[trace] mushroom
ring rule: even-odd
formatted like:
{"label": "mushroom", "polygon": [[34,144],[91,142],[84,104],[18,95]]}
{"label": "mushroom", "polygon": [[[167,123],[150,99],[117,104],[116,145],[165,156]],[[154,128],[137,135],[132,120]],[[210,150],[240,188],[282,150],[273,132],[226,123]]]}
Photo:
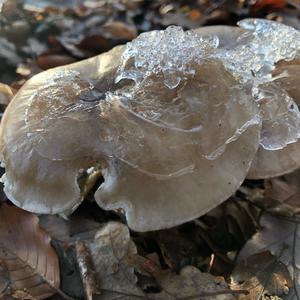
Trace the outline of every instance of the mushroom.
{"label": "mushroom", "polygon": [[[248,175],[246,176],[249,178],[265,178],[279,176],[293,171],[300,167],[300,141],[298,140],[289,144],[281,149],[271,151],[259,146],[257,154],[253,162]],[[273,74],[274,79],[273,84],[292,99],[291,106],[295,106],[295,110],[297,111],[300,104],[300,65],[299,61],[294,60],[287,62],[281,61],[276,67]]]}
{"label": "mushroom", "polygon": [[43,72],[30,79],[21,89],[8,106],[1,124],[0,139],[0,153],[6,172],[3,178],[5,192],[10,200],[22,208],[38,213],[71,213],[83,199],[76,180],[79,171],[96,165],[100,166],[104,181],[95,194],[96,201],[104,209],[120,209],[125,213],[129,225],[133,230],[146,231],[171,227],[200,216],[230,197],[243,182],[259,145],[261,122],[257,105],[252,99],[252,88],[241,84],[217,56],[218,39],[214,37],[203,37],[195,32],[185,32],[179,27],[170,27],[164,31],[146,32],[124,47],[118,47],[102,55],[77,63]]}
{"label": "mushroom", "polygon": [[[300,167],[300,113],[298,107],[300,103],[299,94],[299,66],[300,44],[300,32],[292,27],[271,21],[255,19],[241,21],[239,25],[245,29],[249,30],[253,37],[250,48],[254,51],[252,61],[246,63],[256,70],[253,86],[254,96],[260,105],[262,116],[262,129],[260,145],[247,177],[254,179],[278,176],[288,173]],[[245,60],[249,60],[248,55],[246,55]]]}
{"label": "mushroom", "polygon": [[293,171],[300,166],[300,124],[300,115],[297,104],[300,105],[299,74],[299,61],[295,57],[299,57],[300,45],[300,35],[298,31],[288,26],[271,21],[255,19],[246,19],[239,23],[240,27],[224,26],[203,27],[196,30],[204,36],[213,35],[220,37],[220,50],[217,55],[224,63],[227,68],[245,84],[252,84],[253,96],[260,107],[262,118],[262,128],[260,146],[247,177],[254,179],[265,178],[277,176]]}
{"label": "mushroom", "polygon": [[[78,146],[88,147],[87,143],[93,139],[87,135],[93,124],[92,114],[86,109],[95,104],[79,99],[80,95],[91,90],[90,84],[84,78],[88,76],[91,80],[99,80],[103,86],[98,86],[106,90],[106,85],[112,85],[120,56],[123,47],[117,47],[108,53],[70,65],[61,67],[43,72],[28,80],[15,96],[8,106],[1,121],[0,136],[1,159],[6,171],[2,179],[4,183],[4,190],[10,200],[18,206],[30,211],[41,213],[48,213],[52,214],[72,211],[80,204],[81,198],[80,192],[77,182],[77,175],[80,169],[88,167],[91,163],[87,157],[82,158],[82,153]],[[47,148],[49,154],[44,156],[43,147]]]}

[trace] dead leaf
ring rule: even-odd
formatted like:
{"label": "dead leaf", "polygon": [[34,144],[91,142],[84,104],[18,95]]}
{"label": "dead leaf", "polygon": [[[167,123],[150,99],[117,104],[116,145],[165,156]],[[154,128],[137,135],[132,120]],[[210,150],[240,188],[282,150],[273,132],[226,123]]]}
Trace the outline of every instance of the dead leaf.
{"label": "dead leaf", "polygon": [[[60,271],[61,284],[61,288],[67,295],[76,299],[84,299],[84,290],[77,261],[75,247],[72,245],[57,241],[53,241],[52,244],[55,249],[59,259]],[[54,296],[52,300],[61,300],[61,297]]]}
{"label": "dead leaf", "polygon": [[283,176],[267,179],[264,182],[264,188],[256,188],[252,189],[244,186],[239,189],[246,195],[248,200],[259,206],[265,210],[273,214],[290,218],[291,220],[300,221],[300,170],[297,170],[289,174]]}
{"label": "dead leaf", "polygon": [[249,256],[247,259],[241,261],[236,267],[231,275],[232,281],[231,288],[235,289],[235,288],[249,291],[249,295],[240,295],[238,299],[261,299],[264,295],[273,296],[282,296],[287,294],[292,286],[292,281],[287,267],[268,251],[265,251],[260,253]]}
{"label": "dead leaf", "polygon": [[71,215],[68,220],[66,220],[59,216],[53,215],[43,215],[39,216],[39,221],[40,227],[44,229],[51,237],[51,238],[61,242],[69,243],[73,243],[78,240],[92,240],[95,234],[98,230],[101,224],[86,216],[80,214],[82,210],[78,210],[78,211]]}
{"label": "dead leaf", "polygon": [[13,66],[17,66],[21,61],[21,59],[14,44],[9,41],[5,38],[4,37],[0,37],[0,50],[1,48],[0,58],[1,60],[5,60],[5,62],[9,65]]}
{"label": "dead leaf", "polygon": [[76,61],[75,59],[70,56],[66,55],[55,54],[52,54],[48,55],[40,55],[37,59],[37,65],[43,70],[45,70],[59,66],[60,66],[72,63]]}
{"label": "dead leaf", "polygon": [[40,216],[39,217],[39,226],[47,232],[51,237],[51,238],[59,241],[68,242],[70,241],[70,221],[66,220],[59,216],[53,215],[42,215]]}
{"label": "dead leaf", "polygon": [[239,260],[245,259],[252,255],[265,251],[270,251],[283,264],[287,266],[292,278],[292,287],[289,294],[285,299],[300,299],[300,251],[299,253],[300,245],[300,227],[299,223],[285,220],[285,219],[278,218],[266,213],[261,216],[260,223],[262,229],[255,234],[245,245],[239,255]]}
{"label": "dead leaf", "polygon": [[125,225],[115,222],[109,222],[100,230],[96,233],[94,241],[89,245],[92,259],[98,279],[101,292],[101,299],[105,300],[118,299],[120,295],[124,295],[124,299],[135,299],[136,296],[143,297],[143,292],[136,286],[137,280],[132,262],[137,252],[136,246],[130,238],[129,230]]}
{"label": "dead leaf", "polygon": [[197,300],[203,297],[207,297],[207,299],[216,300],[230,300],[235,299],[234,294],[228,287],[224,279],[216,277],[210,274],[201,272],[196,268],[192,266],[186,266],[181,270],[179,274],[173,273],[169,271],[161,272],[155,274],[155,278],[159,283],[162,289],[162,291],[158,294],[148,294],[153,299],[158,300],[193,299]]}
{"label": "dead leaf", "polygon": [[284,0],[259,0],[257,1],[256,1],[252,8],[256,11],[259,10],[268,8],[269,9],[281,9],[286,5],[286,1]]}
{"label": "dead leaf", "polygon": [[[234,294],[241,291],[230,291],[223,278],[215,277],[210,274],[203,273],[198,269],[192,266],[187,266],[180,271],[178,275],[170,270],[163,270],[156,264],[148,258],[138,256],[136,247],[130,236],[129,230],[125,225],[115,222],[108,222],[96,235],[94,241],[89,244],[91,257],[98,281],[101,293],[100,299],[109,300],[122,298],[127,300],[138,299],[163,300],[198,299],[202,297],[209,297],[209,299],[227,300],[234,299]],[[136,273],[147,274],[155,279],[160,289],[155,293],[146,293],[137,285],[138,281]]]}
{"label": "dead leaf", "polygon": [[104,32],[106,37],[112,39],[127,40],[129,41],[137,37],[137,31],[135,27],[119,21],[112,21],[114,22],[109,22],[103,25]]}
{"label": "dead leaf", "polygon": [[50,243],[50,237],[42,230],[38,226],[38,218],[33,214],[3,203],[0,207],[0,261],[4,266],[8,275],[10,283],[10,288],[13,293],[21,291],[25,292],[35,299],[44,299],[58,292],[59,288],[60,280],[58,258]]}
{"label": "dead leaf", "polygon": [[174,271],[178,271],[184,266],[193,262],[197,263],[197,259],[201,254],[200,250],[196,242],[187,236],[188,235],[177,227],[166,230],[163,230],[151,233],[151,232],[147,235],[158,243],[165,264]]}

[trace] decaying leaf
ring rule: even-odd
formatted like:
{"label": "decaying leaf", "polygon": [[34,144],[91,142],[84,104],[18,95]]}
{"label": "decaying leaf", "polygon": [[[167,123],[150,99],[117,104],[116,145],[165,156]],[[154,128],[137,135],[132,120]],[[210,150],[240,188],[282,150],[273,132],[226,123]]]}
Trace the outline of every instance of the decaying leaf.
{"label": "decaying leaf", "polygon": [[156,294],[151,294],[150,298],[157,300],[193,299],[194,300],[205,298],[215,300],[231,300],[235,299],[234,292],[229,289],[223,278],[214,277],[210,274],[200,272],[197,268],[190,266],[186,266],[178,274],[167,271],[153,274],[160,285],[162,289],[160,293]]}
{"label": "decaying leaf", "polygon": [[[56,215],[39,215],[39,221],[40,227],[46,231],[50,235],[53,240],[55,240],[66,243],[73,243],[78,240],[92,240],[96,232],[98,231],[100,225],[101,224],[86,216],[74,213],[68,220]],[[86,209],[87,210],[87,214],[90,212]]]}
{"label": "decaying leaf", "polygon": [[[269,214],[266,213],[261,217],[260,224],[263,229],[258,232],[246,243],[239,256],[240,260],[249,258],[251,255],[259,253],[263,251],[269,251],[276,256],[281,269],[282,270],[283,265],[287,266],[292,280],[292,285],[290,286],[289,280],[287,275],[278,277],[277,280],[282,286],[291,287],[288,296],[284,299],[299,299],[300,295],[300,251],[299,253],[300,245],[300,228],[299,223],[288,221],[284,219],[277,218]],[[273,275],[269,271],[269,276]]]}
{"label": "decaying leaf", "polygon": [[69,242],[70,238],[70,222],[57,215],[40,215],[39,218],[39,226],[47,232],[51,237],[53,239],[60,241]]}
{"label": "decaying leaf", "polygon": [[39,228],[38,223],[38,218],[33,214],[24,211],[18,208],[3,203],[0,207],[0,261],[7,273],[9,280],[9,289],[11,293],[15,293],[24,292],[35,299],[44,299],[58,292],[60,283],[59,266],[57,256],[50,244],[50,238],[44,231]]}
{"label": "decaying leaf", "polygon": [[137,252],[136,246],[130,238],[129,230],[126,226],[120,223],[110,222],[103,227],[95,236],[95,240],[89,245],[92,259],[98,279],[101,292],[101,299],[105,300],[116,299],[120,297],[120,295],[128,295],[123,299],[134,299],[135,296],[143,296],[143,292],[136,286],[137,278],[134,272],[133,260]]}
{"label": "decaying leaf", "polygon": [[[58,256],[60,268],[60,279],[61,283],[59,288],[72,299],[68,300],[79,299],[84,299],[84,290],[81,277],[79,270],[76,254],[75,247],[71,244],[69,244],[53,240],[52,244]],[[52,300],[61,300],[60,295],[55,295]]]}
{"label": "decaying leaf", "polygon": [[291,173],[280,177],[276,177],[264,180],[264,188],[255,188],[241,187],[241,191],[246,195],[247,199],[256,205],[271,213],[279,216],[283,216],[287,217],[292,220],[299,221],[300,219],[300,171],[297,170]]}
{"label": "decaying leaf", "polygon": [[287,294],[292,286],[292,281],[287,267],[268,251],[267,251],[252,255],[246,259],[240,262],[234,270],[231,276],[233,282],[232,283],[231,287],[249,291],[249,295],[239,295],[239,299],[261,299],[264,295],[273,296],[282,296]]}
{"label": "decaying leaf", "polygon": [[[101,294],[98,299],[128,299],[176,300],[174,299],[198,299],[201,297],[209,297],[209,299],[229,300],[233,298],[234,291],[229,290],[224,280],[205,273],[201,273],[197,268],[191,266],[187,266],[180,271],[179,274],[174,273],[169,270],[163,270],[148,259],[138,255],[136,247],[130,236],[129,230],[125,225],[115,222],[109,222],[102,229],[98,231],[93,242],[89,243],[89,248],[92,262],[99,285]],[[158,284],[160,290],[155,293],[146,293],[139,287],[136,272],[146,274],[153,277]],[[88,269],[83,272],[88,275]]]}

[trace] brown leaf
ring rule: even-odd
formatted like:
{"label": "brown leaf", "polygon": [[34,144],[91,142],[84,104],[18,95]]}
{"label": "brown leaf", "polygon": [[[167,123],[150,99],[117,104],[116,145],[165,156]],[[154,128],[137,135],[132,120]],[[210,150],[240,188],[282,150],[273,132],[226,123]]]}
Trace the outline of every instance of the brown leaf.
{"label": "brown leaf", "polygon": [[[191,266],[187,266],[180,271],[178,275],[170,270],[163,270],[156,264],[148,258],[138,256],[136,247],[130,236],[129,230],[125,225],[115,222],[109,222],[97,233],[93,242],[89,244],[91,257],[96,274],[100,287],[101,294],[99,299],[104,300],[120,299],[120,298],[128,300],[137,299],[165,300],[196,299],[203,297],[208,297],[209,299],[228,300],[234,299],[233,294],[238,293],[229,289],[223,278],[215,277],[210,274],[203,273],[198,269]],[[155,293],[147,294],[139,287],[137,273],[152,276],[158,284],[160,290]]]}
{"label": "brown leaf", "polygon": [[68,243],[72,243],[78,240],[92,240],[96,232],[98,231],[100,224],[92,219],[84,216],[79,215],[80,211],[78,211],[71,215],[67,221],[61,217],[54,215],[43,215],[39,216],[39,221],[40,227],[46,231],[50,235],[52,239],[63,242]]}
{"label": "brown leaf", "polygon": [[286,6],[286,1],[284,0],[259,0],[257,1],[256,1],[253,7],[253,10],[259,10],[268,8],[269,9],[281,9]]}
{"label": "brown leaf", "polygon": [[123,294],[127,295],[128,299],[135,299],[136,296],[143,296],[143,292],[136,286],[137,278],[134,272],[134,268],[132,264],[133,258],[137,253],[136,246],[130,238],[129,230],[125,225],[115,222],[110,222],[96,233],[94,242],[90,243],[90,248],[91,256],[99,282],[101,293],[101,299],[105,300],[118,299]]}
{"label": "brown leaf", "polygon": [[40,216],[39,217],[39,226],[47,232],[51,237],[51,238],[59,241],[68,242],[70,241],[70,221],[66,220],[59,216],[55,215],[42,215]]}
{"label": "brown leaf", "polygon": [[51,246],[49,236],[42,230],[38,226],[38,218],[33,214],[3,203],[0,207],[0,260],[7,272],[10,283],[10,288],[14,294],[19,291],[25,291],[27,294],[36,299],[44,299],[54,294],[58,291],[60,282],[59,267],[57,255]]}
{"label": "brown leaf", "polygon": [[114,39],[127,40],[129,41],[137,37],[137,31],[135,27],[133,26],[128,25],[123,22],[117,21],[113,21],[115,22],[110,22],[106,23],[103,27],[106,37],[108,37]]}
{"label": "brown leaf", "polygon": [[[292,278],[292,287],[288,295],[287,299],[299,299],[300,291],[300,251],[299,253],[300,245],[300,223],[288,221],[284,219],[275,217],[266,213],[262,215],[260,222],[262,229],[258,232],[247,242],[239,255],[239,260],[246,259],[250,256],[264,251],[269,251],[276,256],[279,262],[287,266]],[[288,287],[290,286],[283,281],[280,283]],[[285,277],[286,282],[288,282],[286,275]],[[271,276],[270,272],[268,276]]]}
{"label": "brown leaf", "polygon": [[50,68],[54,68],[55,67],[64,65],[72,63],[76,61],[75,59],[70,56],[66,55],[54,54],[50,54],[52,55],[40,55],[37,59],[37,64],[41,69],[46,70]]}
{"label": "brown leaf", "polygon": [[156,300],[195,299],[193,300],[200,299],[203,297],[207,297],[207,299],[216,300],[230,300],[235,299],[234,294],[228,287],[225,281],[222,277],[215,277],[210,274],[201,272],[196,268],[192,266],[186,266],[181,270],[179,274],[173,273],[169,271],[163,271],[155,274],[155,278],[161,286],[162,290],[159,294],[151,294],[151,298]]}
{"label": "brown leaf", "polygon": [[280,216],[284,216],[296,221],[300,221],[300,170],[297,170],[289,174],[283,176],[267,179],[264,182],[264,189],[260,188],[256,188],[252,189],[245,187],[241,187],[240,190],[246,195],[247,199],[269,212]]}
{"label": "brown leaf", "polygon": [[233,282],[231,287],[234,289],[245,290],[249,290],[249,295],[240,295],[238,299],[260,299],[263,295],[282,296],[288,293],[289,290],[292,286],[292,281],[287,267],[268,251],[267,251],[249,256],[248,258],[240,262],[234,270],[231,276]]}
{"label": "brown leaf", "polygon": [[192,261],[196,261],[198,257],[202,255],[197,244],[183,232],[182,232],[177,228],[171,228],[173,229],[163,230],[147,234],[151,237],[157,242],[160,248],[162,256],[166,265],[170,268],[175,271],[181,269],[184,265],[191,264]]}

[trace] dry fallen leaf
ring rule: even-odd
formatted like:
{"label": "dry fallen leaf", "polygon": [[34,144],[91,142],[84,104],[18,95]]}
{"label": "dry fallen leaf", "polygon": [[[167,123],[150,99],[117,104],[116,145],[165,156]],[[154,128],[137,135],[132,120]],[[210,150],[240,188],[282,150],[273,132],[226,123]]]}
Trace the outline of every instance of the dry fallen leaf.
{"label": "dry fallen leaf", "polygon": [[[287,266],[292,278],[292,286],[288,295],[285,299],[300,299],[300,251],[299,253],[300,245],[300,228],[299,223],[285,220],[266,213],[261,216],[260,223],[262,229],[258,232],[246,243],[239,256],[239,260],[245,259],[252,255],[265,251],[269,251],[276,256],[279,262]],[[290,286],[283,281],[280,283],[287,286]],[[271,272],[268,276],[272,276]]]}
{"label": "dry fallen leaf", "polygon": [[7,273],[9,280],[9,287],[5,292],[15,293],[24,292],[35,299],[44,299],[58,292],[59,288],[60,280],[58,258],[50,243],[50,237],[42,230],[38,227],[38,219],[35,215],[15,207],[3,203],[0,207],[0,261]]}
{"label": "dry fallen leaf", "polygon": [[240,295],[238,299],[261,299],[264,295],[273,296],[282,296],[287,294],[292,285],[292,281],[287,267],[268,251],[267,251],[252,255],[238,264],[231,275],[232,281],[232,286],[230,287],[249,291],[249,295]]}
{"label": "dry fallen leaf", "polygon": [[137,31],[135,27],[119,21],[112,21],[114,22],[109,22],[103,25],[103,29],[106,36],[112,39],[128,40],[129,41],[137,37]]}
{"label": "dry fallen leaf", "polygon": [[92,240],[96,232],[98,231],[100,224],[92,219],[85,216],[76,213],[72,215],[66,220],[59,216],[55,215],[43,215],[39,216],[39,223],[40,227],[46,231],[51,237],[54,240],[66,243],[72,243],[78,240]]}
{"label": "dry fallen leaf", "polygon": [[[209,299],[227,300],[234,299],[234,294],[241,291],[230,291],[223,278],[215,277],[210,274],[202,273],[197,268],[190,266],[186,266],[177,274],[169,270],[163,270],[147,258],[142,257],[138,255],[136,247],[130,236],[129,230],[125,225],[115,222],[109,222],[103,228],[98,231],[93,242],[89,243],[89,249],[92,262],[99,286],[101,294],[98,299],[104,300],[121,299],[140,299],[163,300],[198,299],[201,297],[209,297]],[[139,287],[137,273],[152,276],[158,284],[160,290],[155,293],[146,293]],[[86,279],[86,274],[90,274],[94,271],[84,267],[81,271]],[[89,260],[85,257],[84,261]],[[86,250],[84,256],[86,256]]]}
{"label": "dry fallen leaf", "polygon": [[215,277],[210,274],[201,272],[196,267],[190,266],[186,266],[178,274],[167,271],[162,271],[155,274],[155,278],[158,282],[163,290],[158,294],[151,294],[150,299],[161,300],[167,300],[192,299],[197,300],[205,297],[205,298],[213,300],[229,300],[236,299],[234,295],[234,291],[229,290],[227,285],[222,277]]}
{"label": "dry fallen leaf", "polygon": [[300,221],[300,170],[297,170],[289,174],[283,176],[266,179],[264,182],[264,188],[256,188],[252,189],[244,186],[240,188],[240,191],[244,193],[249,201],[269,212],[275,215],[288,217],[290,220]]}
{"label": "dry fallen leaf", "polygon": [[75,62],[76,60],[70,56],[66,55],[56,54],[50,54],[48,55],[40,55],[37,59],[37,65],[43,70],[45,70],[59,66],[69,64]]}
{"label": "dry fallen leaf", "polygon": [[101,299],[105,300],[118,299],[122,294],[125,299],[135,299],[136,296],[143,296],[143,292],[136,286],[137,280],[132,263],[137,252],[136,246],[130,238],[129,230],[125,225],[115,222],[109,222],[100,230],[96,233],[94,241],[89,245],[90,247],[91,256],[100,287],[101,293]]}

